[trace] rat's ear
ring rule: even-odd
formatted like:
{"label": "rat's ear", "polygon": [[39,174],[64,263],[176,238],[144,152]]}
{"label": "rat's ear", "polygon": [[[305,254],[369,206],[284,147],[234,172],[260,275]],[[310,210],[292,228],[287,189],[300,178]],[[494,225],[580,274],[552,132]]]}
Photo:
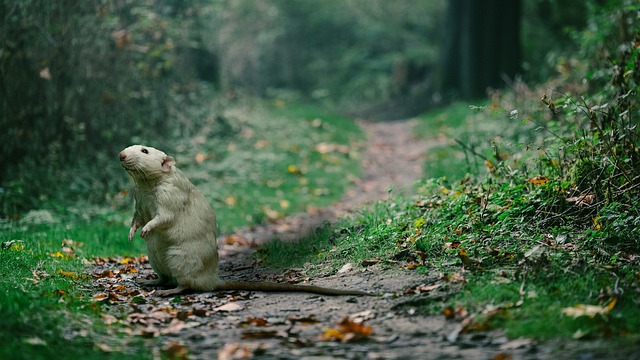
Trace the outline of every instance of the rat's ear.
{"label": "rat's ear", "polygon": [[173,157],[169,156],[167,156],[163,159],[162,166],[162,171],[167,173],[171,171],[171,168],[175,165],[175,161]]}

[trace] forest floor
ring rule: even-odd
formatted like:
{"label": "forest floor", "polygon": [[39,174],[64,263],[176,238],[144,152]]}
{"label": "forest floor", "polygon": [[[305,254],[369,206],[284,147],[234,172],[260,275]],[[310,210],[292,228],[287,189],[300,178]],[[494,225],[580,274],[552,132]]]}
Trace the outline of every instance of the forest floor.
{"label": "forest floor", "polygon": [[[605,345],[597,342],[552,342],[540,343],[532,339],[508,339],[502,330],[463,334],[461,322],[446,319],[444,315],[424,315],[415,310],[426,303],[444,301],[461,288],[448,284],[442,284],[439,272],[420,273],[402,268],[346,266],[335,274],[308,276],[303,269],[291,269],[282,274],[265,268],[255,261],[254,253],[258,244],[275,239],[298,240],[319,227],[389,195],[390,187],[394,193],[410,188],[413,182],[421,178],[424,155],[431,147],[444,144],[446,139],[428,141],[412,136],[413,121],[361,122],[367,134],[368,144],[363,160],[364,174],[338,203],[329,208],[313,210],[263,225],[244,228],[219,238],[221,277],[225,279],[292,281],[309,280],[313,285],[369,291],[380,295],[375,297],[341,296],[332,297],[302,293],[216,292],[189,294],[176,298],[159,298],[144,289],[138,289],[145,300],[124,310],[129,333],[154,338],[153,352],[179,358],[187,352],[190,359],[242,359],[246,358],[287,359],[436,359],[530,359],[591,358]],[[137,265],[141,276],[150,275],[153,271],[144,263]],[[429,286],[438,290],[414,291],[422,286]],[[105,321],[116,319],[107,314]]]}

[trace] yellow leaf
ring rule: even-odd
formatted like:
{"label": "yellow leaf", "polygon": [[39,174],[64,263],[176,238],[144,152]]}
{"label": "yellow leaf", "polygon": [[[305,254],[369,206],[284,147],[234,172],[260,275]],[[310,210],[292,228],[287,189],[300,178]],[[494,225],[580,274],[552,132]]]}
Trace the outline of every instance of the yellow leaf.
{"label": "yellow leaf", "polygon": [[290,205],[289,201],[284,199],[280,201],[280,207],[283,209],[287,209]]}
{"label": "yellow leaf", "polygon": [[585,316],[592,318],[598,315],[605,315],[609,313],[615,306],[617,302],[617,299],[613,299],[610,303],[603,307],[595,305],[578,304],[574,306],[561,309],[561,312],[567,316],[573,317],[575,318]]}
{"label": "yellow leaf", "polygon": [[415,220],[413,225],[415,226],[413,227],[419,228],[423,227],[426,223],[426,220],[423,218],[419,218]]}
{"label": "yellow leaf", "polygon": [[295,174],[303,174],[303,172],[300,168],[293,164],[291,164],[287,167],[287,171],[290,173]]}
{"label": "yellow leaf", "polygon": [[325,329],[322,335],[321,334],[321,339],[324,341],[341,340],[344,338],[344,334],[339,330],[330,328],[329,329]]}
{"label": "yellow leaf", "polygon": [[230,206],[231,207],[235,206],[237,203],[237,198],[234,196],[232,195],[228,195],[230,196],[225,197],[224,201],[226,205]]}
{"label": "yellow leaf", "polygon": [[66,255],[59,251],[57,252],[49,254],[53,257],[64,258],[68,257]]}
{"label": "yellow leaf", "polygon": [[528,182],[535,185],[541,185],[546,183],[550,180],[545,176],[539,175],[538,176],[528,179]]}
{"label": "yellow leaf", "polygon": [[601,230],[600,219],[600,217],[596,217],[591,221],[593,221],[593,225],[596,230]]}
{"label": "yellow leaf", "polygon": [[58,270],[58,274],[63,276],[64,277],[72,278],[73,279],[77,279],[78,277],[78,275],[76,273],[67,271]]}

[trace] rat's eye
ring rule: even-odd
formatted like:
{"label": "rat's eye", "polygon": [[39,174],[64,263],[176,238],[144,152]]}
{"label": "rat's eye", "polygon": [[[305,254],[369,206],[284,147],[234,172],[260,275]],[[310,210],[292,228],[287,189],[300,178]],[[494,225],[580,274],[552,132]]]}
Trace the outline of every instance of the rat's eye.
{"label": "rat's eye", "polygon": [[149,152],[147,149],[143,148],[142,150],[141,148],[141,152],[145,154],[148,154]]}

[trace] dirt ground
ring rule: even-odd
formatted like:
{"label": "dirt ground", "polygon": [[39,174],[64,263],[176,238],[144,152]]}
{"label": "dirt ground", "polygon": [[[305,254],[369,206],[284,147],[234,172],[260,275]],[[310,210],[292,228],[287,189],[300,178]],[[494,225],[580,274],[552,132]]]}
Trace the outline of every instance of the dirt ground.
{"label": "dirt ground", "polygon": [[[356,267],[325,276],[315,276],[310,280],[313,285],[370,291],[380,295],[375,297],[345,296],[332,297],[301,293],[217,292],[186,294],[178,302],[157,297],[143,289],[137,289],[145,300],[134,305],[122,306],[115,311],[125,312],[130,333],[156,339],[151,344],[153,354],[179,358],[187,352],[189,359],[240,359],[249,358],[272,359],[544,359],[571,358],[590,359],[609,358],[634,359],[634,353],[617,353],[606,349],[606,344],[568,342],[539,343],[530,339],[509,339],[500,331],[467,334],[460,332],[460,322],[446,319],[444,315],[430,316],[418,313],[418,305],[438,304],[456,290],[455,286],[441,283],[438,274],[426,275],[413,271],[372,266],[363,269]],[[391,186],[397,192],[407,188],[422,175],[422,164],[425,152],[444,141],[425,141],[412,137],[412,121],[361,122],[368,136],[368,144],[364,159],[365,174],[340,202],[329,208],[284,219],[278,222],[239,230],[234,234],[223,235],[220,242],[221,277],[225,279],[260,280],[281,280],[306,278],[302,269],[293,269],[286,274],[275,274],[254,266],[252,262],[253,245],[272,239],[297,240],[323,223],[347,215],[362,205],[386,197]],[[422,285],[438,287],[435,291],[406,295],[405,291]],[[244,239],[243,245],[231,244],[224,240],[230,235]],[[137,276],[151,274],[149,265],[141,265]]]}

